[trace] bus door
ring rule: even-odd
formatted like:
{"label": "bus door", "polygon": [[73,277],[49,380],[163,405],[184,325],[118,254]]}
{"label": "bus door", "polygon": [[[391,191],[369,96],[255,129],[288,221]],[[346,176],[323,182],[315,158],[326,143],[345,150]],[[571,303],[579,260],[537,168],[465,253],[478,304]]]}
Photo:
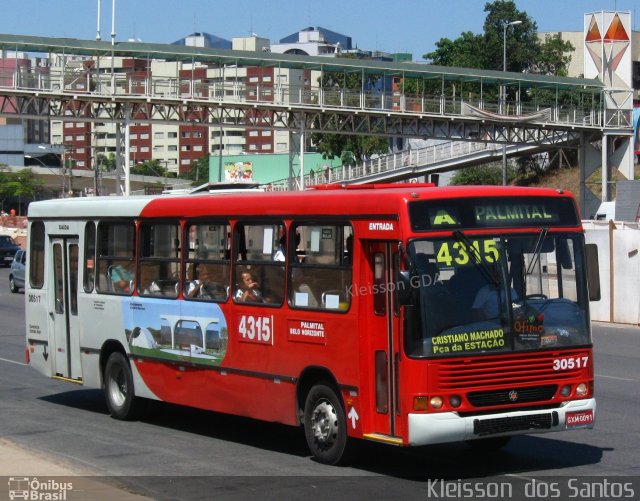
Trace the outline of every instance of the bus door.
{"label": "bus door", "polygon": [[370,311],[366,313],[371,323],[369,331],[372,337],[373,349],[371,353],[373,368],[373,379],[372,384],[374,388],[372,416],[375,433],[393,437],[402,437],[399,400],[400,374],[399,360],[401,347],[399,321],[395,302],[394,281],[397,253],[397,242],[370,242],[368,256],[370,261],[371,279],[371,300],[366,302]]}
{"label": "bus door", "polygon": [[51,269],[53,286],[51,295],[50,314],[53,324],[53,335],[51,350],[51,355],[54,359],[53,375],[74,380],[82,380],[80,360],[79,325],[78,317],[79,253],[78,236],[70,237],[56,237],[51,239],[51,250],[50,254],[52,261]]}

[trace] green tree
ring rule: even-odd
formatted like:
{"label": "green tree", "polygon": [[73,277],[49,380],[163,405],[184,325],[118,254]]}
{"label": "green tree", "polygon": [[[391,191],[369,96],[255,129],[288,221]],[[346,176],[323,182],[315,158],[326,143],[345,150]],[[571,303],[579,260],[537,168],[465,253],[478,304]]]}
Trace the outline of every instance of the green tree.
{"label": "green tree", "polygon": [[[506,32],[507,71],[522,72],[532,72],[532,64],[537,58],[540,47],[540,42],[537,35],[537,24],[526,12],[518,10],[514,1],[510,0],[498,0],[485,4],[484,10],[487,14],[483,28],[484,47],[483,64],[484,69],[503,71],[503,55],[505,36]],[[506,24],[519,20],[521,24],[510,26],[505,29]]]}
{"label": "green tree", "polygon": [[[519,11],[513,0],[497,0],[485,4],[484,10],[487,14],[484,22],[482,35],[465,32],[455,40],[443,38],[436,42],[436,49],[423,55],[424,59],[435,65],[464,67],[503,71],[505,33],[506,35],[507,71],[565,75],[571,58],[565,54],[573,49],[572,43],[561,40],[558,36],[547,36],[543,42],[538,38],[537,23],[524,11]],[[515,21],[521,21],[516,25],[504,27]]]}
{"label": "green tree", "polygon": [[[506,41],[506,71],[562,76],[566,76],[571,58],[568,54],[574,49],[571,43],[563,40],[558,36],[546,36],[543,41],[538,37],[537,24],[526,12],[518,10],[513,0],[496,0],[485,4],[486,16],[482,34],[463,33],[455,40],[444,38],[437,41],[435,50],[422,56],[433,64],[445,66],[457,66],[502,71],[504,62],[504,50]],[[557,105],[562,106],[580,99],[578,93],[564,92],[558,93],[554,90],[544,89],[530,89],[520,95],[520,100],[524,102],[532,102],[543,108]],[[454,176],[454,181],[458,184],[501,184],[495,181],[497,174],[490,167],[478,167],[470,169],[464,169]],[[539,162],[518,159],[518,169],[521,179],[539,175]],[[497,101],[499,86],[484,86],[482,91],[486,101]],[[479,84],[464,83],[465,96],[479,92]],[[506,87],[508,100],[513,100],[517,90],[514,86]],[[454,82],[449,85],[455,94],[456,85],[463,86]],[[519,20],[519,24],[507,25]]]}
{"label": "green tree", "polygon": [[114,171],[116,168],[116,159],[114,153],[109,153],[108,156],[100,153],[96,157],[96,165],[103,171]]}
{"label": "green tree", "polygon": [[451,185],[502,185],[502,171],[501,167],[494,164],[488,164],[486,165],[478,165],[465,168],[460,170],[455,173],[450,182]]}
{"label": "green tree", "polygon": [[453,67],[482,68],[483,62],[483,52],[484,38],[480,35],[474,34],[471,32],[464,32],[455,40],[451,40],[447,38],[442,38],[436,42],[436,50],[422,56],[434,65]]}
{"label": "green tree", "polygon": [[543,43],[541,44],[537,59],[532,63],[533,72],[538,74],[562,76],[567,76],[571,57],[568,53],[575,50],[571,42],[563,40],[559,34],[555,35],[546,35]]}
{"label": "green tree", "polygon": [[33,172],[30,168],[22,169],[16,172],[11,172],[7,170],[6,164],[0,164],[0,196],[4,207],[4,203],[7,198],[18,197],[28,200],[33,199],[35,196],[44,191],[45,187],[45,183],[41,177]]}
{"label": "green tree", "polygon": [[192,164],[191,169],[187,172],[180,173],[179,178],[191,180],[193,186],[198,186],[203,184],[209,182],[209,171],[210,155],[206,154],[202,158],[195,160]]}
{"label": "green tree", "polygon": [[140,175],[160,177],[167,177],[169,174],[166,168],[161,165],[159,160],[150,160],[137,164],[130,169],[130,174],[135,174]]}

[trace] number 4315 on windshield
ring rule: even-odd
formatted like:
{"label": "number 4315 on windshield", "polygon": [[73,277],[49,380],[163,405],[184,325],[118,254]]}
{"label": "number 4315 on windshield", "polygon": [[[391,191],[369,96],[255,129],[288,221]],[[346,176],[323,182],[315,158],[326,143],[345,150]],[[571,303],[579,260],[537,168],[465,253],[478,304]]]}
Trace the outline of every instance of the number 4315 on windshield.
{"label": "number 4315 on windshield", "polygon": [[461,265],[469,264],[473,258],[478,264],[482,261],[488,263],[496,263],[499,259],[499,251],[496,245],[496,241],[492,239],[474,240],[469,242],[472,246],[471,250],[465,242],[450,242],[446,241],[442,243],[436,256],[437,262],[449,267],[454,264]]}

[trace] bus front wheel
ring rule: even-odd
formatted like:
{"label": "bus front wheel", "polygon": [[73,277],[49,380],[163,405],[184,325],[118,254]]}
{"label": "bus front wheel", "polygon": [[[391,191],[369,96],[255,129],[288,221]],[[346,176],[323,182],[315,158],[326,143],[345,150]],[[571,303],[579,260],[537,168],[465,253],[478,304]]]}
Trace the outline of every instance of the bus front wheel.
{"label": "bus front wheel", "polygon": [[140,398],[135,396],[133,378],[130,366],[125,356],[119,352],[114,352],[109,357],[106,364],[104,374],[104,388],[107,406],[112,417],[123,420],[129,420],[136,419],[140,415],[143,406],[143,402]]}
{"label": "bus front wheel", "polygon": [[347,433],[347,426],[345,414],[341,401],[332,388],[325,384],[319,384],[312,387],[306,399],[304,411],[304,426],[307,443],[312,454],[320,463],[332,465],[344,464],[348,460],[352,448]]}

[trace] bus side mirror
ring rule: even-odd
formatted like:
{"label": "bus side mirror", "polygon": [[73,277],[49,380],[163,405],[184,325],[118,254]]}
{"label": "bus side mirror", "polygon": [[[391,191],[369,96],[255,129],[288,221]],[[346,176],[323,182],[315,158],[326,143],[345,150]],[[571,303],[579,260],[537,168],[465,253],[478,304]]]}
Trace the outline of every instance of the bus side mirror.
{"label": "bus side mirror", "polygon": [[402,306],[409,306],[413,304],[412,298],[411,287],[411,283],[410,272],[406,270],[398,271],[396,278],[396,283],[397,299],[398,303]]}
{"label": "bus side mirror", "polygon": [[586,244],[586,260],[587,282],[589,293],[589,301],[599,301],[601,298],[601,293],[599,275],[598,248],[596,244]]}

